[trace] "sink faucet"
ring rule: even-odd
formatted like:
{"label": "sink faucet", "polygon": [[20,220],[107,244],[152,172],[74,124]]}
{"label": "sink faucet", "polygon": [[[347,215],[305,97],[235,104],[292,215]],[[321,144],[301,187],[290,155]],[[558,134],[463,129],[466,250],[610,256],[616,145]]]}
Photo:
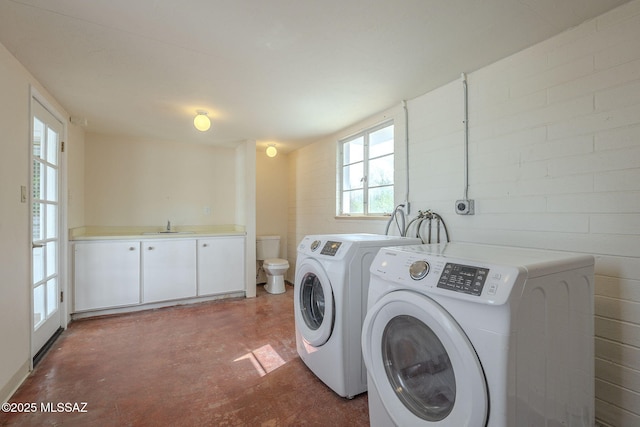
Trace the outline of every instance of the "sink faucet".
{"label": "sink faucet", "polygon": [[166,231],[169,232],[171,231],[171,224],[169,220],[167,223]]}

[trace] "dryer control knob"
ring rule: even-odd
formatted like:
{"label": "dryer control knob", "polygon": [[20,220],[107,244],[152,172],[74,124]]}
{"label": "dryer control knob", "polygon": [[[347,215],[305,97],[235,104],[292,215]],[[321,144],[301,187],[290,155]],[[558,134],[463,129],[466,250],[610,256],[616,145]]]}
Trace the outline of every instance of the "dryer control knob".
{"label": "dryer control knob", "polygon": [[429,272],[430,266],[428,262],[421,260],[422,261],[417,261],[411,264],[409,271],[411,278],[415,280],[420,280],[424,278]]}
{"label": "dryer control knob", "polygon": [[314,241],[313,241],[310,247],[311,251],[316,251],[320,245],[321,243],[321,241],[320,240],[316,240]]}

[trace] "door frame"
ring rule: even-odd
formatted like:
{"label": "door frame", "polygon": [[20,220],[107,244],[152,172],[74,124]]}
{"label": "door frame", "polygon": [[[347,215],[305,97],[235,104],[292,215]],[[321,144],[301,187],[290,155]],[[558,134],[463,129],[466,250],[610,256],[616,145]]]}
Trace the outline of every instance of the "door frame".
{"label": "door frame", "polygon": [[[34,325],[33,312],[34,306],[32,286],[33,282],[32,237],[32,228],[31,207],[33,203],[33,192],[32,188],[33,182],[32,142],[33,130],[33,103],[38,102],[57,120],[62,124],[62,133],[59,138],[62,145],[67,141],[68,127],[67,120],[52,103],[35,88],[31,84],[29,96],[29,104],[28,159],[29,163],[28,190],[28,206],[27,213],[29,217],[28,223],[29,271],[29,281],[28,285],[29,299],[29,350],[30,370],[33,370],[33,358],[35,354],[33,347],[33,339]],[[69,322],[69,304],[71,299],[68,276],[69,266],[69,259],[67,221],[67,205],[68,201],[67,190],[67,172],[66,155],[67,149],[66,147],[59,152],[59,221],[58,225],[59,231],[59,246],[58,263],[59,272],[58,289],[64,294],[63,302],[59,303],[61,328],[66,329]]]}

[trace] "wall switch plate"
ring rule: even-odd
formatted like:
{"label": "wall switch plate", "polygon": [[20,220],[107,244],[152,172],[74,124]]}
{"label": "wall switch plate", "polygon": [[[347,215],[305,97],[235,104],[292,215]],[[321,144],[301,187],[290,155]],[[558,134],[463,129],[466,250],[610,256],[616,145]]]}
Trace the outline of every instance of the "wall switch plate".
{"label": "wall switch plate", "polygon": [[21,203],[26,203],[27,201],[27,187],[25,186],[21,186]]}
{"label": "wall switch plate", "polygon": [[474,213],[474,200],[468,199],[460,199],[462,200],[457,200],[455,203],[455,210],[457,214],[462,215],[473,215]]}

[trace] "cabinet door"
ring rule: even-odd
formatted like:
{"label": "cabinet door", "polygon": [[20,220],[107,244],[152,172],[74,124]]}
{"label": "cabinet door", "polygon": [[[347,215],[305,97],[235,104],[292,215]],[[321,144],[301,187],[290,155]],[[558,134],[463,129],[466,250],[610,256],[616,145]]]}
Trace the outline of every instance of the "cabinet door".
{"label": "cabinet door", "polygon": [[145,303],[192,297],[196,296],[196,239],[188,240],[149,240],[143,242],[143,302]]}
{"label": "cabinet door", "polygon": [[74,243],[74,307],[75,311],[98,309],[138,304],[140,303],[140,241],[114,241],[112,242],[90,242]]}
{"label": "cabinet door", "polygon": [[244,236],[234,236],[232,237],[221,237],[202,239],[198,240],[198,295],[208,295],[244,291],[245,287]]}

